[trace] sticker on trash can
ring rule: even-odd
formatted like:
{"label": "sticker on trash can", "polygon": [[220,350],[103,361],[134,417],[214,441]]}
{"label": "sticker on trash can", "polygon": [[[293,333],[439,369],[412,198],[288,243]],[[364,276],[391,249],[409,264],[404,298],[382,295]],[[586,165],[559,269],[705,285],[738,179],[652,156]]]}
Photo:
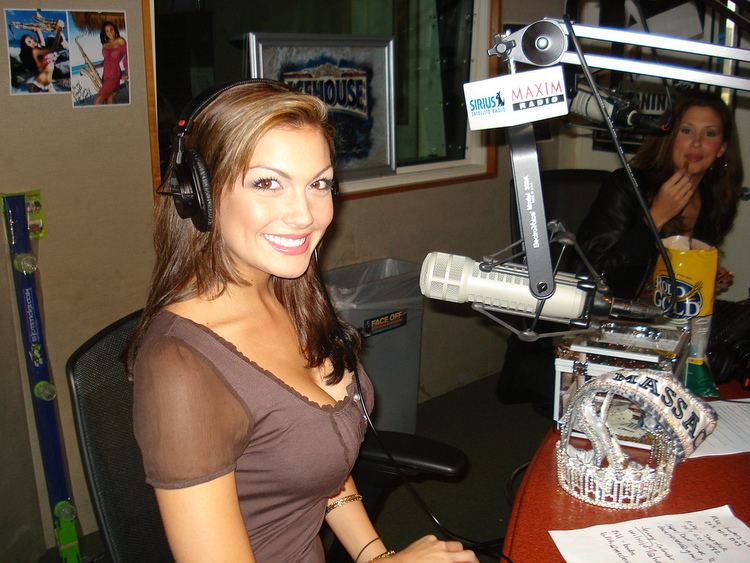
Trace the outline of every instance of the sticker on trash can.
{"label": "sticker on trash can", "polygon": [[370,319],[366,319],[363,324],[364,328],[364,336],[368,337],[401,327],[407,323],[407,310],[400,310],[384,314]]}

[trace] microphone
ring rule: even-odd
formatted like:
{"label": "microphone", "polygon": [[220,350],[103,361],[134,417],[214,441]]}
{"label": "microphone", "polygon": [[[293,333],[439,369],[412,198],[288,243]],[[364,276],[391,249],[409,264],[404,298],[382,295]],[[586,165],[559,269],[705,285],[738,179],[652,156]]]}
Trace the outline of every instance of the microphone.
{"label": "microphone", "polygon": [[430,252],[423,261],[420,276],[420,289],[423,295],[429,298],[458,303],[472,302],[514,315],[535,318],[539,302],[543,303],[539,318],[545,320],[586,328],[592,318],[624,317],[634,319],[649,319],[663,315],[661,309],[651,305],[619,300],[598,289],[591,280],[580,278],[568,273],[556,273],[555,278],[555,292],[545,300],[537,300],[529,291],[528,269],[521,264],[507,263],[493,266],[488,272],[486,266],[467,257],[439,252]]}
{"label": "microphone", "polygon": [[[631,103],[623,99],[619,99],[609,94],[599,94],[604,104],[606,113],[612,123],[616,127],[652,134],[666,132],[662,126],[660,117],[644,115]],[[604,124],[605,119],[593,93],[579,89],[571,101],[570,111],[575,114],[595,123]]]}

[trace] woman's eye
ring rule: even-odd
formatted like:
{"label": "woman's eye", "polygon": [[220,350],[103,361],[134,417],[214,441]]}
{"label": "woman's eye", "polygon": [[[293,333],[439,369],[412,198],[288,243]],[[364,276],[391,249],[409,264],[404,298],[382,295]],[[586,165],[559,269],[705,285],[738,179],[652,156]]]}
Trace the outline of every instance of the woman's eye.
{"label": "woman's eye", "polygon": [[718,136],[718,132],[714,130],[710,130],[706,131],[706,136],[711,138],[716,137]]}
{"label": "woman's eye", "polygon": [[324,191],[328,191],[332,190],[333,186],[333,179],[319,179],[310,184],[313,189]]}
{"label": "woman's eye", "polygon": [[253,187],[260,190],[267,190],[276,189],[280,187],[278,180],[271,178],[261,178],[253,181]]}
{"label": "woman's eye", "polygon": [[681,133],[685,134],[689,134],[691,131],[692,130],[688,127],[682,127],[680,130]]}

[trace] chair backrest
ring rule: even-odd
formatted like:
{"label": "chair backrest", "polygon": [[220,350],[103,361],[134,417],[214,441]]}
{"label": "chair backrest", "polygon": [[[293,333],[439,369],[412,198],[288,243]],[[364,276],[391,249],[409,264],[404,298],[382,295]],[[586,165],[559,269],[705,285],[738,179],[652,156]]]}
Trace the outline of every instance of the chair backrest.
{"label": "chair backrest", "polygon": [[132,421],[132,384],[128,379],[123,353],[140,316],[138,311],[121,319],[99,332],[73,353],[66,365],[76,428],[87,484],[103,540],[111,558],[116,562],[168,562],[173,560],[167,542],[153,488],[146,484],[140,450],[133,434]]}
{"label": "chair backrest", "polygon": [[[611,171],[588,169],[559,169],[557,170],[544,170],[540,172],[540,176],[545,213],[547,221],[554,219],[561,221],[568,231],[575,233],[588,212],[603,182],[609,175]],[[520,233],[515,194],[512,178],[510,183],[511,217],[511,234],[512,240],[518,240]]]}

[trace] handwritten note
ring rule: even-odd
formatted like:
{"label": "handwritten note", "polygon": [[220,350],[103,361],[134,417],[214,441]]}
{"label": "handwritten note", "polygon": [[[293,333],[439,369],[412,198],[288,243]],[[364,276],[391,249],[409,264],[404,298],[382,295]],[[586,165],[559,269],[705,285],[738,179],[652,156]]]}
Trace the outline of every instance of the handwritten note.
{"label": "handwritten note", "polygon": [[585,529],[549,532],[566,563],[589,563],[593,561],[600,563],[736,563],[742,561],[750,561],[750,528],[734,516],[729,506],[725,506],[691,513],[653,517],[626,521],[618,523],[593,526]]}
{"label": "handwritten note", "polygon": [[714,401],[711,403],[718,415],[718,425],[711,435],[691,454],[691,458],[714,455],[723,455],[750,451],[750,438],[746,429],[750,426],[750,406],[747,401],[743,402]]}

